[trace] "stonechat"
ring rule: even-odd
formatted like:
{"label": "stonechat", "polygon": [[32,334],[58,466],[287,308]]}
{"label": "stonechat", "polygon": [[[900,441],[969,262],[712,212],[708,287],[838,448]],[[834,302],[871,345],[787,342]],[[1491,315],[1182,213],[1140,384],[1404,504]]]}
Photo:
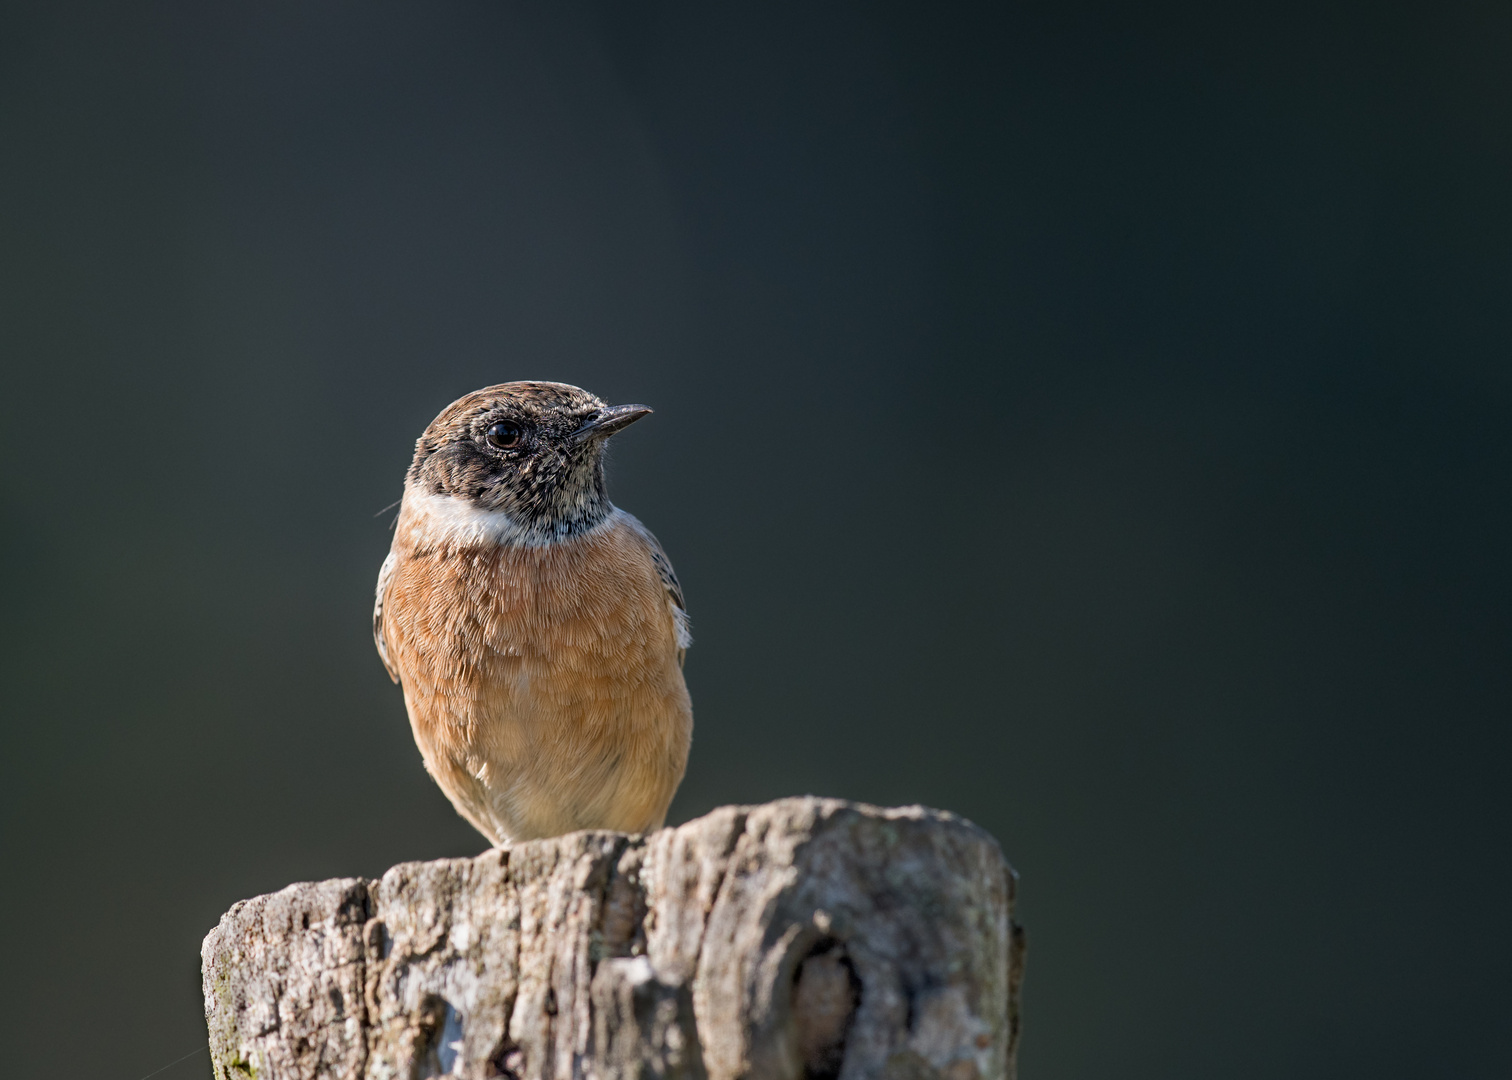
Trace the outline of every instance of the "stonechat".
{"label": "stonechat", "polygon": [[691,637],[682,592],[669,559],[651,532],[607,498],[602,457],[608,438],[652,411],[643,405],[610,406],[581,388],[552,382],[512,382],[477,390],[446,407],[420,436],[407,476],[391,549],[379,572],[373,621],[376,647],[392,679],[401,684],[411,726],[426,767],[458,812],[497,846],[589,828],[643,833],[660,827],[687,764],[693,716],[681,665]]}

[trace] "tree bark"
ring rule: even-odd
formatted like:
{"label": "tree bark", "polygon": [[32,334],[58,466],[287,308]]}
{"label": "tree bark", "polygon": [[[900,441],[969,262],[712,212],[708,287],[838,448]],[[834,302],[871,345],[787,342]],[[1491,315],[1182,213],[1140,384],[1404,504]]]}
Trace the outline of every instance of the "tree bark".
{"label": "tree bark", "polygon": [[680,827],[642,836],[587,831],[458,860],[400,864],[377,880],[343,879],[297,885],[235,905],[203,942],[203,978],[211,1051],[217,1080],[415,1080],[445,1076],[523,1080],[737,1080],[996,1080],[1013,1077],[1023,940],[1011,917],[1015,876],[988,833],[951,814],[915,807],[889,810],[832,800],[802,797],[755,807],[727,807]]}

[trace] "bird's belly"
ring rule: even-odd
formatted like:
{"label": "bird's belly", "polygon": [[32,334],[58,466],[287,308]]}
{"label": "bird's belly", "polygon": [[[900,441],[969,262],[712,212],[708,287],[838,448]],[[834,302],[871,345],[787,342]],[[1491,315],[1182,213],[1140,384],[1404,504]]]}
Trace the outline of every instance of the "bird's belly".
{"label": "bird's belly", "polygon": [[432,754],[460,760],[470,779],[468,799],[502,837],[522,841],[591,827],[636,832],[658,827],[685,765],[691,717],[680,677],[636,680],[596,674],[566,657],[535,655],[491,666],[490,677],[478,681],[449,724],[431,725]]}
{"label": "bird's belly", "polygon": [[[429,770],[460,812],[497,842],[550,836],[590,827],[639,832],[659,827],[685,767],[691,735],[691,709],[678,658],[674,627],[664,592],[651,572],[639,576],[601,556],[588,567],[548,566],[562,581],[537,566],[492,568],[474,561],[466,578],[444,583],[428,596],[412,594],[396,613],[399,661],[412,728]],[[591,566],[608,566],[612,579],[596,583]]]}
{"label": "bird's belly", "polygon": [[510,837],[524,839],[583,829],[614,829],[637,832],[659,826],[668,801],[682,776],[691,719],[680,672],[659,672],[646,656],[626,666],[622,654],[615,663],[587,648],[546,655],[523,656],[482,687],[479,721],[470,749],[479,761],[479,779],[487,790],[490,813]]}

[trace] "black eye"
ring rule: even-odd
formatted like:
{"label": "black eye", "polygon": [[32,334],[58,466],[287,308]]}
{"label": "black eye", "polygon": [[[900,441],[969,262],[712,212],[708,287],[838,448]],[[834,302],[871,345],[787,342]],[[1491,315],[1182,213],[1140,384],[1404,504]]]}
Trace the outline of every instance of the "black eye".
{"label": "black eye", "polygon": [[524,435],[523,428],[518,424],[508,421],[499,421],[494,423],[487,429],[486,436],[489,443],[494,446],[501,449],[510,449],[518,446],[523,440]]}

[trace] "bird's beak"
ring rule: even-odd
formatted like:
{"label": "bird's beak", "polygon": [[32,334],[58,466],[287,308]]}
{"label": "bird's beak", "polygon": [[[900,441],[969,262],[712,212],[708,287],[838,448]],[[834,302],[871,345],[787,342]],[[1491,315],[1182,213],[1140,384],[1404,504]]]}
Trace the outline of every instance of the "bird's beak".
{"label": "bird's beak", "polygon": [[648,406],[637,404],[628,404],[608,407],[600,411],[597,417],[586,423],[569,436],[570,442],[580,442],[589,438],[610,436],[652,412]]}

